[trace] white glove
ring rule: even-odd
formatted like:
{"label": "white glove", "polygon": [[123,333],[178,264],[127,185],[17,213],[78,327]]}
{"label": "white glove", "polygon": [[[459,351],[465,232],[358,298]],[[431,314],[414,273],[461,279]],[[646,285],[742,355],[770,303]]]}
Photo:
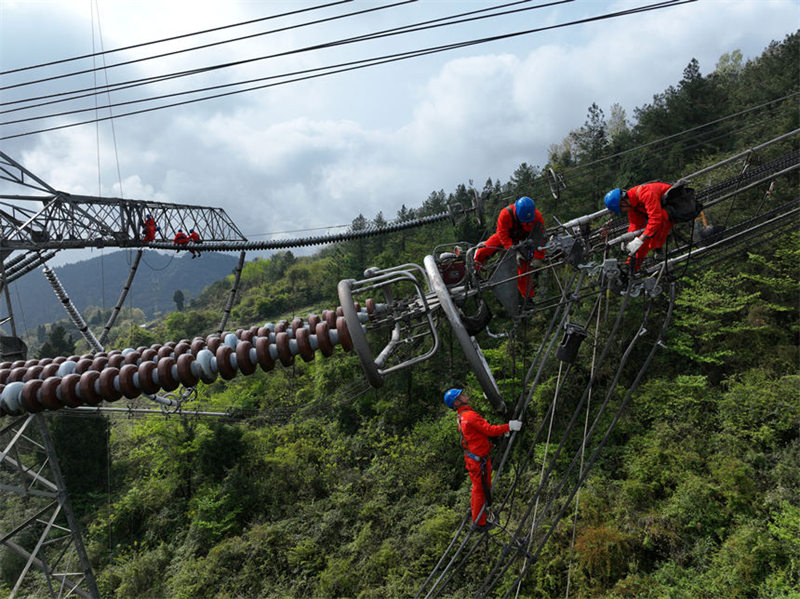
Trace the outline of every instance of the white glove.
{"label": "white glove", "polygon": [[509,426],[510,431],[517,431],[521,430],[522,425],[522,421],[518,420],[512,420],[508,422]]}
{"label": "white glove", "polygon": [[520,251],[516,251],[516,262],[519,267],[522,263],[527,261],[527,259],[524,254]]}
{"label": "white glove", "polygon": [[627,251],[630,256],[633,256],[640,248],[643,244],[644,241],[642,237],[635,237],[626,247]]}

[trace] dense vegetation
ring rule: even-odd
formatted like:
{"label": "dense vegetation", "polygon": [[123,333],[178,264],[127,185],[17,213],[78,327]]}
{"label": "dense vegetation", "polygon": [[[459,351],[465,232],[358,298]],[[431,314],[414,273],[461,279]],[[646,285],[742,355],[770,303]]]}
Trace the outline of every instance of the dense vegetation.
{"label": "dense vegetation", "polygon": [[[234,409],[244,417],[235,421],[183,417],[131,420],[52,415],[52,428],[74,505],[86,527],[86,539],[103,597],[412,597],[441,554],[466,509],[469,488],[453,418],[441,404],[441,391],[456,384],[478,389],[445,326],[442,350],[422,365],[390,377],[381,390],[365,389],[357,359],[338,350],[332,357],[198,388],[204,409]],[[572,550],[572,523],[565,518],[521,588],[520,597],[552,597],[565,595],[568,570],[571,597],[796,597],[800,592],[800,378],[798,374],[800,237],[796,233],[745,251],[736,261],[699,270],[682,279],[676,316],[665,345],[583,488]],[[794,34],[745,64],[736,52],[723,57],[708,77],[691,60],[681,81],[636,111],[632,125],[616,106],[608,122],[598,106],[590,106],[586,123],[551,148],[549,165],[568,183],[556,201],[538,167],[522,164],[506,183],[487,181],[484,189],[493,191],[489,214],[521,193],[533,196],[548,221],[596,211],[606,189],[657,178],[671,180],[799,126],[795,100],[776,101],[798,91],[800,36]],[[386,266],[419,261],[438,242],[479,241],[487,232],[469,219],[453,227],[450,223],[335,245],[306,258],[285,252],[246,264],[231,326],[246,326],[335,307],[337,280],[357,276],[368,265]],[[113,342],[119,348],[209,333],[218,322],[230,279],[211,286],[188,309],[170,314],[155,328],[126,327]],[[538,338],[535,320],[513,346],[508,340],[479,339],[511,404],[519,390],[519,371],[531,357]],[[466,185],[449,193],[435,192],[417,209],[402,208],[398,221],[441,211],[448,201],[468,201]],[[538,389],[530,421],[542,418],[554,380],[548,379]],[[798,186],[797,175],[782,178],[771,201],[795,198]],[[449,589],[450,597],[469,597],[480,577],[464,575]],[[55,329],[47,351],[63,351],[72,343],[63,330]],[[0,565],[7,584],[18,564],[6,558]],[[386,221],[378,214],[372,221],[358,217],[354,230]],[[658,140],[715,121],[695,135]],[[736,208],[762,199],[764,189],[755,189]],[[530,492],[536,480],[527,480],[519,493]],[[476,406],[493,420],[488,404]]]}

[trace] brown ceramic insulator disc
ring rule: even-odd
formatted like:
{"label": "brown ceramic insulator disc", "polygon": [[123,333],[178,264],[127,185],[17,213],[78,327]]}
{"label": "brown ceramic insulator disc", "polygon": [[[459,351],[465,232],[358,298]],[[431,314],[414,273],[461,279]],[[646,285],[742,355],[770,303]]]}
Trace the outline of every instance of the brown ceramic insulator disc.
{"label": "brown ceramic insulator disc", "polygon": [[340,306],[337,306],[335,313],[337,317],[341,317],[344,315],[343,310],[344,309]]}
{"label": "brown ceramic insulator disc", "polygon": [[222,342],[220,337],[216,336],[209,336],[206,340],[206,348],[215,354],[218,348]]}
{"label": "brown ceramic insulator disc", "polygon": [[119,400],[122,396],[122,392],[116,389],[114,385],[114,380],[119,374],[119,369],[115,367],[106,367],[100,374],[98,381],[98,385],[101,396],[108,402],[113,402]]}
{"label": "brown ceramic insulator disc", "polygon": [[99,404],[102,400],[102,396],[95,390],[95,383],[99,378],[100,372],[92,370],[87,370],[80,375],[80,379],[78,387],[80,395],[86,403],[93,406]]}
{"label": "brown ceramic insulator disc", "polygon": [[32,379],[25,382],[20,394],[20,402],[26,411],[36,413],[44,410],[44,406],[39,401],[36,396],[37,392],[44,382],[40,379]]}
{"label": "brown ceramic insulator disc", "polygon": [[301,357],[304,361],[309,362],[314,360],[314,351],[310,343],[310,334],[307,328],[301,327],[295,331],[295,337],[299,353]]}
{"label": "brown ceramic insulator disc", "polygon": [[41,377],[45,381],[47,378],[55,376],[58,370],[60,365],[54,362],[46,365],[42,368]]}
{"label": "brown ceramic insulator disc", "polygon": [[172,356],[174,349],[168,345],[164,345],[157,351],[157,356],[158,360],[167,357]]}
{"label": "brown ceramic insulator disc", "polygon": [[57,392],[58,387],[61,383],[61,377],[51,376],[44,379],[39,393],[40,401],[48,410],[57,410],[63,407],[61,403],[58,399]]}
{"label": "brown ceramic insulator disc", "polygon": [[177,344],[174,349],[173,357],[176,359],[181,355],[190,351],[191,345],[188,340],[184,340]]}
{"label": "brown ceramic insulator disc", "polygon": [[235,351],[236,355],[238,368],[244,375],[249,375],[256,371],[257,363],[251,362],[250,351],[253,347],[249,340],[243,340],[238,343]]}
{"label": "brown ceramic insulator disc", "polygon": [[144,350],[149,349],[145,346],[139,346],[136,348],[136,352],[137,351],[141,354]]}
{"label": "brown ceramic insulator disc", "polygon": [[270,328],[266,326],[263,326],[258,328],[257,335],[259,337],[265,337],[269,338],[270,333],[272,332]]}
{"label": "brown ceramic insulator disc", "polygon": [[307,318],[308,329],[313,332],[315,330],[316,326],[321,320],[318,314],[310,313]]}
{"label": "brown ceramic insulator disc", "polygon": [[269,371],[274,368],[274,361],[270,353],[270,345],[269,338],[265,336],[259,336],[256,340],[256,353],[258,362],[263,371]]}
{"label": "brown ceramic insulator disc", "polygon": [[344,351],[349,352],[353,346],[348,327],[344,317],[338,317],[336,327],[339,343],[344,350]]}
{"label": "brown ceramic insulator disc", "polygon": [[126,398],[131,399],[138,397],[141,393],[134,384],[134,376],[138,371],[138,366],[134,364],[125,364],[120,368],[119,377],[119,386],[122,393]]}
{"label": "brown ceramic insulator disc", "polygon": [[44,366],[45,366],[53,362],[53,358],[43,358],[39,360],[39,365]]}
{"label": "brown ceramic insulator disc", "polygon": [[158,354],[158,350],[151,347],[142,352],[141,357],[141,362],[153,361],[157,358]]}
{"label": "brown ceramic insulator disc", "polygon": [[141,352],[137,351],[132,351],[124,356],[123,365],[137,365],[141,357]]}
{"label": "brown ceramic insulator disc", "polygon": [[239,339],[241,339],[242,334],[246,331],[242,328],[237,328],[234,334]]}
{"label": "brown ceramic insulator disc", "polygon": [[10,361],[5,361],[1,363],[0,364],[0,370],[5,369],[11,369],[12,362]]}
{"label": "brown ceramic insulator disc", "polygon": [[275,344],[280,361],[283,366],[286,367],[293,365],[294,361],[294,357],[290,351],[289,342],[289,334],[284,331],[276,334],[276,339]]}
{"label": "brown ceramic insulator disc", "polygon": [[194,338],[191,343],[191,348],[190,350],[193,356],[195,356],[203,349],[205,349],[205,340],[201,338]]}
{"label": "brown ceramic insulator disc", "polygon": [[297,329],[303,326],[303,320],[300,318],[294,318],[291,322],[290,326],[292,333],[292,337],[296,333]]}
{"label": "brown ceramic insulator disc", "polygon": [[82,357],[77,362],[74,371],[75,374],[81,374],[86,371],[90,369],[92,365],[93,359],[86,358]]}
{"label": "brown ceramic insulator disc", "polygon": [[327,357],[332,355],[333,351],[333,345],[330,339],[328,323],[324,321],[317,323],[315,330],[318,346],[323,355]]}
{"label": "brown ceramic insulator disc", "polygon": [[[11,372],[11,368],[2,368],[4,369],[0,369],[0,384],[5,384]],[[5,364],[12,364],[9,362],[5,362]]]}
{"label": "brown ceramic insulator disc", "polygon": [[53,359],[53,363],[57,364],[61,364],[66,361],[67,361],[67,358],[63,356],[59,356]]}
{"label": "brown ceramic insulator disc", "polygon": [[[143,393],[150,394],[158,393],[160,386],[154,382],[152,374],[156,369],[156,363],[152,361],[142,361],[138,368],[138,381],[139,387]],[[167,357],[162,360],[166,361]]]}
{"label": "brown ceramic insulator disc", "polygon": [[251,341],[255,335],[253,331],[251,330],[244,330],[240,333],[242,334],[237,334],[237,337],[242,341]]}
{"label": "brown ceramic insulator disc", "polygon": [[171,357],[167,357],[159,360],[157,364],[157,369],[159,384],[165,391],[171,391],[175,389],[180,385],[180,381],[174,378],[172,372],[172,368],[176,363],[175,359]]}
{"label": "brown ceramic insulator disc", "polygon": [[91,370],[102,371],[108,363],[108,356],[96,356],[92,362],[89,368]]}
{"label": "brown ceramic insulator disc", "polygon": [[21,381],[26,382],[33,379],[44,379],[41,375],[44,367],[40,365],[35,365],[28,368],[26,372]]}
{"label": "brown ceramic insulator disc", "polygon": [[76,362],[81,359],[81,356],[76,355],[72,355],[68,357],[67,360],[70,361]]}
{"label": "brown ceramic insulator disc", "polygon": [[80,380],[80,375],[72,373],[62,377],[59,387],[60,391],[61,401],[64,405],[71,407],[76,407],[81,405],[81,401],[77,394],[76,387]]}
{"label": "brown ceramic insulator disc", "polygon": [[27,373],[27,369],[23,366],[17,366],[19,367],[12,368],[5,382],[8,383],[22,381],[23,377]]}
{"label": "brown ceramic insulator disc", "polygon": [[258,332],[260,328],[260,327],[256,325],[257,326],[252,326],[249,330],[249,331],[252,335],[253,336],[258,336]]}
{"label": "brown ceramic insulator disc", "polygon": [[336,312],[329,310],[324,310],[322,313],[322,318],[328,325],[329,330],[334,330],[336,327]]}
{"label": "brown ceramic insulator disc", "polygon": [[195,361],[195,357],[192,353],[188,352],[179,356],[177,360],[177,371],[180,382],[182,384],[186,387],[195,387],[200,379],[192,373],[191,364]]}
{"label": "brown ceramic insulator disc", "polygon": [[117,368],[121,367],[124,363],[124,357],[120,354],[109,355],[109,360],[107,364],[107,367]]}
{"label": "brown ceramic insulator disc", "polygon": [[36,359],[29,359],[24,362],[24,367],[29,368],[35,365],[38,365],[38,360]]}
{"label": "brown ceramic insulator disc", "polygon": [[232,366],[230,358],[234,351],[232,347],[225,344],[223,344],[218,347],[215,355],[218,372],[223,379],[230,380],[236,376],[236,369]]}
{"label": "brown ceramic insulator disc", "polygon": [[376,307],[374,300],[372,298],[368,298],[366,301],[366,309],[368,314],[371,315],[375,313]]}

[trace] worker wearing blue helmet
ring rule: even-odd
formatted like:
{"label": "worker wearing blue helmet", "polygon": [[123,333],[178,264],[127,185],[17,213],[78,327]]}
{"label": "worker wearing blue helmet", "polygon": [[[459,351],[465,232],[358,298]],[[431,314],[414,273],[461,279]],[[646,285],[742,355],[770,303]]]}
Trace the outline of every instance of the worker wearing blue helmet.
{"label": "worker wearing blue helmet", "polygon": [[515,203],[504,208],[498,216],[496,232],[477,248],[474,258],[476,268],[480,269],[485,261],[496,252],[503,249],[508,249],[526,239],[536,240],[536,248],[531,252],[524,254],[519,252],[517,258],[518,288],[523,298],[532,298],[535,294],[534,283],[528,273],[531,265],[539,266],[546,255],[544,249],[539,249],[545,244],[545,223],[541,212],[537,209],[533,200],[529,197],[524,196],[517,199]]}
{"label": "worker wearing blue helmet", "polygon": [[523,423],[515,419],[504,425],[491,425],[469,405],[469,397],[463,389],[453,388],[445,392],[443,400],[446,406],[457,411],[457,420],[464,456],[465,465],[472,483],[471,498],[471,509],[473,525],[479,530],[486,530],[489,526],[486,521],[485,506],[491,503],[491,461],[489,454],[491,447],[489,437],[497,437],[510,431],[519,431]]}
{"label": "worker wearing blue helmet", "polygon": [[667,183],[659,181],[638,185],[627,190],[618,188],[610,191],[605,195],[604,202],[608,210],[616,214],[626,213],[628,218],[628,232],[643,230],[640,234],[627,244],[626,250],[634,263],[634,269],[638,270],[644,257],[653,249],[662,247],[673,226],[668,213],[662,205],[662,198],[671,185]]}

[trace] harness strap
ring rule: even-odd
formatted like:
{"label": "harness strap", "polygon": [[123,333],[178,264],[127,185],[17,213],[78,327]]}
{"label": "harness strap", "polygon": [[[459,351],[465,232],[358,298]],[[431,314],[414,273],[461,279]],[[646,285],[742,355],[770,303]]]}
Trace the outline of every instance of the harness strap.
{"label": "harness strap", "polygon": [[513,227],[509,233],[511,238],[514,243],[518,243],[524,239],[528,236],[528,232],[524,229],[521,222],[520,222],[511,206],[507,206],[506,209],[512,217]]}
{"label": "harness strap", "polygon": [[477,462],[485,462],[488,456],[479,456],[469,451],[463,432],[461,418],[462,420],[462,415],[458,413],[457,422],[458,428],[461,438],[461,443],[463,451],[465,456]]}

